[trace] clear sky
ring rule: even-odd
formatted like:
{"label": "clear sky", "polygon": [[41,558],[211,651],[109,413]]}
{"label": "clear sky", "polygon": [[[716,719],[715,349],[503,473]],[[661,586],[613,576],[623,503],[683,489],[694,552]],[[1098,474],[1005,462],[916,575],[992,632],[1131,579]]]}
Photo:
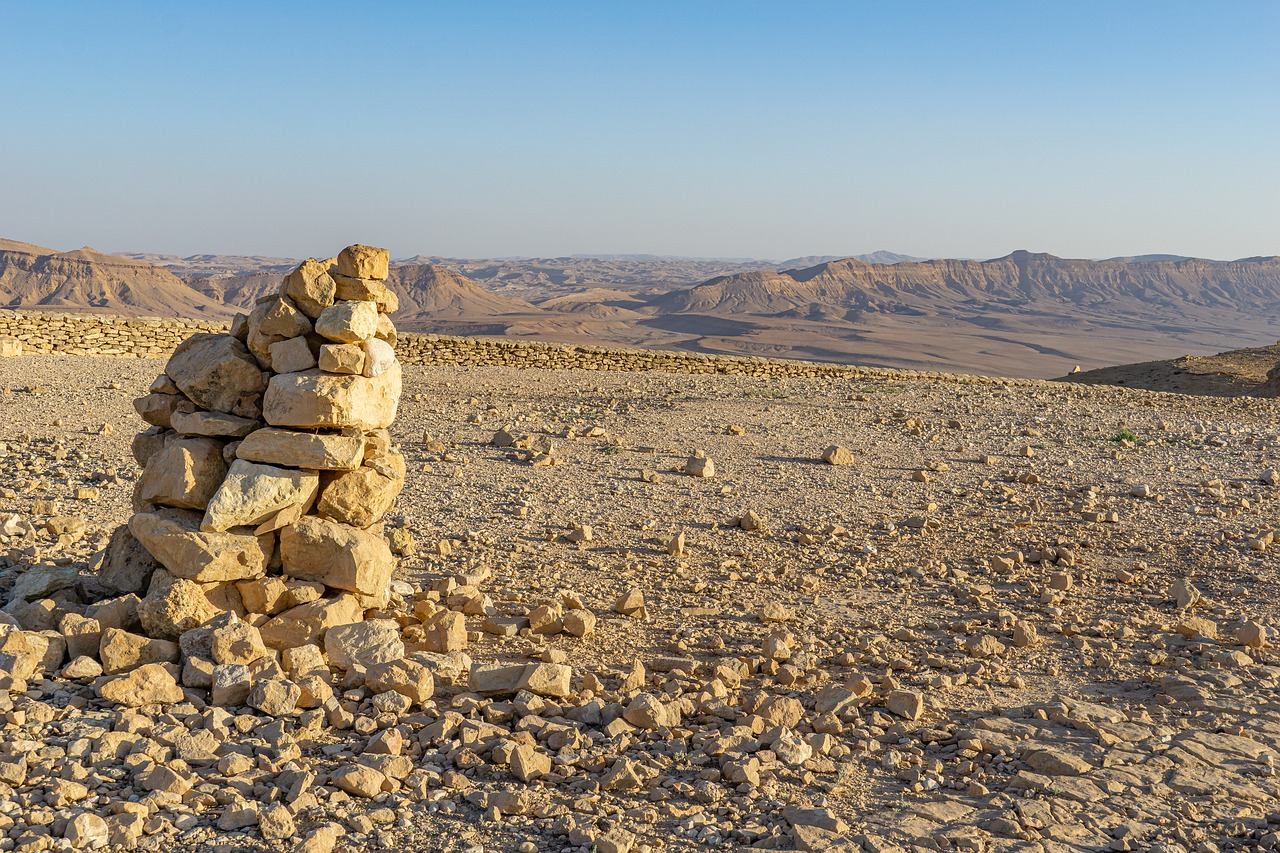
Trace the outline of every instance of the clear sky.
{"label": "clear sky", "polygon": [[64,249],[322,256],[355,241],[386,245],[394,255],[500,256],[611,252],[776,258],[885,249],[924,256],[994,257],[1020,247],[1077,258],[1167,251],[1220,259],[1280,252],[1280,4],[1274,1],[873,2],[590,0],[586,2],[68,2],[0,0],[0,88],[6,123],[0,138],[0,236]]}

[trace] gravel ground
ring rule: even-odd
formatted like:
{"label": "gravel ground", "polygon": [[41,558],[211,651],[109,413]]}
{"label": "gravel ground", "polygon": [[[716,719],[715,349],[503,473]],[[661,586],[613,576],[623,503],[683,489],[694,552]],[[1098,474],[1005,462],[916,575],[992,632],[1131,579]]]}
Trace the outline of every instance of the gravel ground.
{"label": "gravel ground", "polygon": [[[297,811],[298,839],[329,823],[341,828],[340,849],[460,850],[911,849],[1015,850],[1277,849],[1280,818],[1274,765],[1280,734],[1276,628],[1280,623],[1280,580],[1269,535],[1276,525],[1277,408],[1273,402],[1047,386],[1026,389],[888,380],[837,381],[405,366],[405,393],[393,433],[409,463],[408,482],[388,527],[408,529],[418,546],[396,576],[425,590],[446,576],[482,577],[491,617],[523,617],[538,603],[575,599],[599,618],[594,633],[500,637],[480,630],[485,614],[468,617],[469,655],[477,661],[564,659],[575,668],[575,694],[552,708],[468,701],[463,687],[439,692],[436,706],[402,723],[423,785],[360,802],[324,786]],[[131,406],[163,366],[160,361],[39,356],[0,361],[0,440],[8,446],[0,483],[0,522],[13,513],[42,529],[50,517],[83,517],[88,529],[76,542],[46,532],[5,542],[13,566],[58,557],[86,562],[130,512],[131,438],[141,425]],[[587,734],[589,746],[559,749],[551,776],[520,783],[488,744],[459,764],[457,747],[424,737],[425,725],[450,710],[518,732],[522,718],[551,719]],[[153,808],[142,849],[267,849],[253,829],[219,830],[217,820],[233,804],[210,799]],[[50,787],[30,775],[11,795],[5,850],[64,846],[58,827],[86,807],[106,816],[128,794],[126,779],[75,805],[39,799],[51,818],[43,835],[21,817]],[[53,720],[9,714],[3,746],[58,742],[60,720],[110,713],[86,686],[50,679],[14,701],[57,707]],[[297,733],[301,753],[320,771],[362,752],[354,732]],[[644,692],[680,710],[667,725],[611,734],[602,727]],[[498,429],[539,441],[560,464],[531,465],[525,452],[490,444]],[[698,450],[715,462],[713,478],[683,475],[686,460]],[[638,619],[615,612],[615,601],[632,590],[644,595]],[[835,443],[853,452],[854,465],[823,465],[822,451]],[[610,787],[621,761],[639,781]],[[54,754],[45,775],[71,777]],[[748,511],[761,519],[758,531],[738,525]],[[581,710],[593,700],[605,709],[603,720]],[[790,720],[778,698],[802,710]],[[642,680],[624,683],[638,660]]]}

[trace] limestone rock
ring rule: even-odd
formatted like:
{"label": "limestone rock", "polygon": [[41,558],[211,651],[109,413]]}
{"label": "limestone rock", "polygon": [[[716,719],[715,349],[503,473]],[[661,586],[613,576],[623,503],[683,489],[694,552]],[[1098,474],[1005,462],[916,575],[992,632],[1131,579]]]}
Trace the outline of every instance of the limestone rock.
{"label": "limestone rock", "polygon": [[151,589],[138,607],[138,616],[142,627],[149,635],[174,640],[183,633],[201,624],[217,614],[218,609],[210,600],[201,586],[190,580],[169,578],[159,582],[162,573],[158,572],[153,577]]}
{"label": "limestone rock", "polygon": [[315,323],[315,332],[328,340],[338,343],[351,344],[359,343],[374,337],[378,327],[378,311],[375,303],[366,301],[344,301],[325,308]]}
{"label": "limestone rock", "polygon": [[11,629],[0,635],[0,677],[7,675],[9,679],[24,681],[31,678],[42,669],[49,643],[46,638],[34,632]]}
{"label": "limestone rock", "polygon": [[268,427],[251,433],[236,447],[237,458],[255,462],[303,469],[340,471],[358,469],[363,462],[365,441],[362,435],[307,433]]}
{"label": "limestone rock", "polygon": [[161,510],[154,513],[137,513],[130,521],[129,530],[150,554],[174,576],[200,582],[230,581],[264,576],[274,548],[272,535],[257,536],[238,532],[206,532],[199,529],[200,515],[179,510]]}
{"label": "limestone rock", "polygon": [[1263,648],[1267,643],[1267,630],[1265,625],[1255,620],[1248,620],[1233,633],[1237,643],[1253,648]]}
{"label": "limestone rock", "polygon": [[288,715],[295,712],[302,692],[298,685],[285,679],[273,679],[254,683],[245,703],[266,715],[276,717]]}
{"label": "limestone rock", "polygon": [[382,375],[392,368],[396,361],[396,357],[394,349],[389,343],[377,338],[371,338],[363,342],[365,357],[362,373],[363,376],[370,378]]}
{"label": "limestone rock", "polygon": [[398,338],[394,324],[386,314],[380,314],[378,320],[378,329],[376,337],[385,341],[394,347]]}
{"label": "limestone rock", "polygon": [[852,453],[846,448],[842,446],[833,444],[827,447],[823,452],[821,458],[824,463],[835,466],[847,466],[855,464],[856,459]]}
{"label": "limestone rock", "polygon": [[444,653],[464,650],[467,646],[467,632],[464,614],[446,610],[442,610],[423,623],[424,632],[423,645],[429,652]]}
{"label": "limestone rock", "polygon": [[44,563],[31,566],[19,575],[9,592],[9,601],[33,601],[46,598],[58,590],[66,589],[74,585],[78,574],[77,569],[74,565],[62,566]]}
{"label": "limestone rock", "polygon": [[242,417],[220,412],[210,412],[201,410],[187,411],[178,410],[174,412],[171,418],[171,426],[181,435],[225,438],[245,436],[260,426],[260,422],[255,419]]}
{"label": "limestone rock", "polygon": [[382,280],[387,278],[389,270],[389,253],[386,249],[360,244],[354,244],[342,250],[336,258],[336,273],[349,278]]}
{"label": "limestone rock", "polygon": [[669,726],[671,723],[666,706],[652,694],[646,693],[640,693],[632,700],[623,713],[623,718],[628,722],[642,729],[655,729]]}
{"label": "limestone rock", "polygon": [[546,775],[551,771],[552,764],[551,757],[531,744],[522,744],[515,749],[511,757],[510,764],[513,775],[522,782],[529,782]]}
{"label": "limestone rock", "polygon": [[420,705],[430,699],[434,693],[434,676],[429,668],[415,660],[391,660],[386,662],[368,667],[365,676],[365,683],[368,688],[376,693],[393,691],[406,697],[415,704]]}
{"label": "limestone rock", "polygon": [[620,595],[616,600],[613,607],[614,611],[633,618],[642,618],[645,614],[645,600],[642,592],[637,589],[632,589]]}
{"label": "limestone rock", "polygon": [[99,696],[112,703],[134,707],[157,704],[171,704],[183,701],[184,694],[172,672],[161,663],[148,663],[139,666],[127,674],[103,683],[98,689]]}
{"label": "limestone rock", "polygon": [[351,669],[353,665],[366,669],[403,658],[405,650],[397,621],[389,619],[372,619],[348,625],[336,626],[327,631],[324,640],[324,648],[331,665],[344,669]]}
{"label": "limestone rock", "polygon": [[168,440],[163,449],[149,460],[140,480],[140,498],[148,503],[191,509],[204,509],[217,490],[227,471],[220,442],[210,438],[186,438]]}
{"label": "limestone rock", "polygon": [[237,458],[232,464],[217,492],[209,502],[201,527],[204,532],[222,532],[234,527],[261,525],[285,509],[296,508],[299,515],[307,510],[315,498],[319,488],[319,474],[312,472],[282,468]]}
{"label": "limestone rock", "polygon": [[70,844],[73,849],[93,849],[106,847],[110,841],[111,833],[110,827],[103,818],[91,812],[84,812],[75,816],[67,825],[64,837]]}
{"label": "limestone rock", "polygon": [[385,775],[375,769],[361,765],[348,765],[332,772],[330,776],[331,783],[335,786],[351,795],[366,798],[372,798],[382,792],[383,786],[387,780]]}
{"label": "limestone rock", "polygon": [[256,326],[262,335],[277,338],[290,339],[304,336],[313,330],[313,324],[304,312],[300,311],[294,302],[286,297],[276,297],[259,304],[260,311],[255,309],[256,317],[251,315],[250,324]]}
{"label": "limestone rock", "polygon": [[399,453],[391,453],[372,459],[359,469],[325,476],[316,509],[319,514],[344,523],[363,528],[379,521],[390,509],[403,487],[406,474],[405,458]]}
{"label": "limestone rock", "polygon": [[265,841],[277,841],[292,838],[297,834],[296,824],[293,816],[288,807],[279,803],[264,807],[259,816],[258,825],[259,831]]}
{"label": "limestone rock", "polygon": [[102,626],[98,620],[75,613],[66,613],[60,618],[58,629],[65,641],[67,649],[67,656],[72,659],[83,656],[97,656],[101,642]]}
{"label": "limestone rock", "polygon": [[271,343],[268,348],[272,370],[279,373],[290,373],[311,369],[317,367],[317,361],[306,338],[302,336],[298,336]]}
{"label": "limestone rock", "polygon": [[337,299],[373,301],[382,315],[396,312],[400,306],[397,294],[382,281],[370,278],[357,278],[331,272],[336,284],[336,295]]}
{"label": "limestone rock", "polygon": [[268,648],[280,650],[322,642],[327,630],[334,626],[356,623],[363,619],[364,611],[355,595],[344,594],[299,605],[283,612],[262,625],[259,630],[264,643]]}
{"label": "limestone rock", "polygon": [[196,334],[182,342],[175,350],[164,371],[189,399],[202,409],[229,413],[246,417],[257,417],[260,412],[260,400],[265,387],[259,366],[244,344],[226,334]]}
{"label": "limestone rock", "polygon": [[336,286],[327,266],[313,259],[306,259],[283,280],[282,293],[289,297],[301,312],[313,319],[318,318],[323,310],[334,303]]}
{"label": "limestone rock", "polygon": [[321,370],[328,373],[349,375],[356,374],[364,374],[366,359],[366,349],[360,344],[325,344],[321,346],[318,364]]}
{"label": "limestone rock", "polygon": [[690,476],[702,478],[710,478],[715,476],[716,471],[714,463],[711,459],[705,456],[695,455],[688,458],[684,466],[684,473]]}
{"label": "limestone rock", "polygon": [[172,424],[172,418],[175,413],[195,410],[195,405],[184,396],[177,394],[150,393],[133,401],[134,409],[146,423],[164,428],[170,428]]}
{"label": "limestone rock", "polygon": [[394,421],[401,389],[401,370],[398,363],[382,375],[371,378],[330,374],[311,370],[272,377],[264,396],[263,417],[270,425],[310,429],[354,427],[377,429],[388,427]]}
{"label": "limestone rock", "polygon": [[102,632],[98,652],[98,656],[102,663],[104,672],[109,675],[125,672],[149,663],[176,663],[179,659],[179,649],[176,643],[137,635],[116,628],[109,628]]}
{"label": "limestone rock", "polygon": [[305,516],[282,530],[280,536],[281,558],[285,573],[294,578],[320,581],[331,587],[372,596],[384,593],[395,567],[395,559],[383,537],[356,528],[313,516]]}
{"label": "limestone rock", "polygon": [[891,691],[885,701],[885,706],[891,713],[909,720],[916,720],[923,714],[924,706],[922,694],[916,691],[902,690]]}
{"label": "limestone rock", "polygon": [[152,426],[136,435],[131,444],[132,455],[139,466],[145,467],[150,458],[163,449],[168,437],[172,434],[169,429],[159,426]]}
{"label": "limestone rock", "polygon": [[215,664],[236,664],[249,665],[267,656],[268,652],[262,641],[259,630],[250,624],[233,616],[226,623],[212,629],[210,635],[210,654]]}
{"label": "limestone rock", "polygon": [[242,664],[224,664],[213,667],[210,695],[211,703],[218,706],[227,707],[242,705],[247,701],[252,685],[252,678],[249,668]]}

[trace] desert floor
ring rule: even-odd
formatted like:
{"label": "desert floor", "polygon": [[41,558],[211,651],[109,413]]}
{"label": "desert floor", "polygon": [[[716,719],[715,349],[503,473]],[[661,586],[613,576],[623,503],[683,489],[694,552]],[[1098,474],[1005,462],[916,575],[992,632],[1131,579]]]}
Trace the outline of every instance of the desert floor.
{"label": "desert floor", "polygon": [[[26,755],[25,779],[0,774],[0,850],[62,849],[66,824],[82,811],[118,816],[127,800],[147,810],[139,850],[332,849],[372,850],[633,851],[764,848],[790,850],[1219,850],[1280,848],[1280,575],[1270,533],[1277,525],[1280,443],[1274,402],[1047,385],[1030,389],[886,380],[830,381],[410,367],[394,434],[409,462],[409,480],[389,527],[409,529],[418,546],[396,576],[426,591],[452,575],[479,584],[490,612],[468,616],[472,660],[565,660],[576,672],[572,696],[482,699],[440,677],[434,704],[375,726],[399,728],[413,770],[398,790],[363,800],[325,784],[325,772],[359,759],[370,736],[351,729],[279,727],[243,708],[213,757],[177,758],[175,735],[209,725],[199,698],[152,714],[127,714],[137,753],[180,765],[196,784],[183,798],[157,798],[131,787],[129,755],[83,767],[84,745],[121,721],[88,684],[50,677],[15,695],[0,735],[0,765]],[[35,356],[0,361],[0,521],[15,513],[40,532],[3,545],[14,564],[61,557],[86,562],[130,511],[131,437],[143,426],[130,406],[163,367],[163,361]],[[486,618],[519,617],[545,601],[584,607],[599,619],[591,635],[498,635],[481,630]],[[510,743],[531,741],[553,759],[552,772],[523,782],[506,763]],[[296,819],[296,840],[263,842],[255,815],[270,803],[286,803]],[[498,429],[548,442],[558,465],[532,466],[520,452],[489,444]],[[84,537],[63,542],[45,529],[50,516],[84,518]],[[313,789],[294,799],[281,779],[290,763],[316,774]],[[681,473],[695,450],[715,461],[713,478]],[[833,443],[853,451],[855,465],[829,466],[818,458]],[[641,592],[644,608],[635,618],[614,611],[620,595]],[[226,774],[231,751],[255,757],[247,773]],[[83,781],[86,797],[62,795],[59,779]],[[373,720],[358,686],[344,698]],[[738,525],[750,511],[760,529]],[[0,569],[0,588],[18,572]]]}

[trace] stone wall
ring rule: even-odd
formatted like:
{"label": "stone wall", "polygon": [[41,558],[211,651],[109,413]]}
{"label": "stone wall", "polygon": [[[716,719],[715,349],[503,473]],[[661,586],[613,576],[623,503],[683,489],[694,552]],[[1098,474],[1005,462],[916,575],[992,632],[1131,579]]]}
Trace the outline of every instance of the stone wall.
{"label": "stone wall", "polygon": [[[505,366],[524,369],[578,369],[604,371],[653,371],[689,374],[711,374],[774,377],[879,378],[945,380],[965,383],[1028,386],[1043,384],[1041,380],[998,378],[928,371],[900,370],[803,361],[709,355],[689,352],[555,344],[507,339],[455,337],[442,335],[402,333],[395,347],[399,360],[406,364],[439,365]],[[128,318],[108,315],[0,310],[0,336],[20,339],[26,352],[105,356],[167,357],[180,341],[197,332],[227,332],[228,323],[168,318]]]}
{"label": "stone wall", "polygon": [[226,332],[230,326],[226,323],[169,318],[138,317],[131,318],[108,315],[0,310],[0,338],[7,337],[19,340],[25,353],[58,353],[78,355],[151,357],[167,358],[178,344],[192,334],[199,332]]}

